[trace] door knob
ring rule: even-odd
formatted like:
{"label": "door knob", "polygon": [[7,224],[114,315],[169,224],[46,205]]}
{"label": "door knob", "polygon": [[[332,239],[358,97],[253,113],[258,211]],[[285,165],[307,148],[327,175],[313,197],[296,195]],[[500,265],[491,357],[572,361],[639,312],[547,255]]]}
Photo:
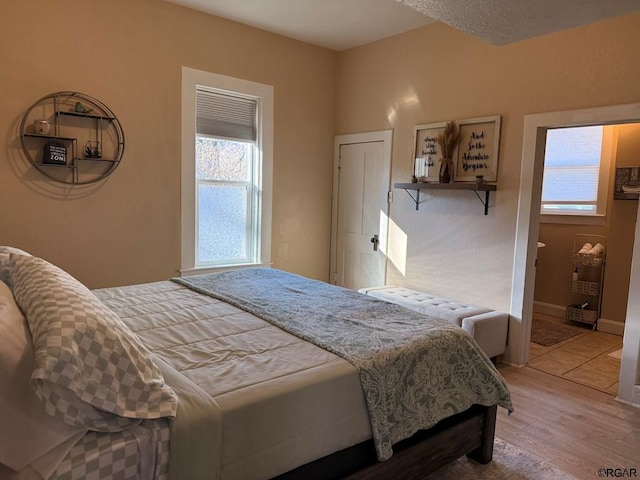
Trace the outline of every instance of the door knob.
{"label": "door knob", "polygon": [[376,251],[378,250],[379,238],[378,234],[374,234],[374,235],[370,240],[372,244],[373,242],[373,250]]}

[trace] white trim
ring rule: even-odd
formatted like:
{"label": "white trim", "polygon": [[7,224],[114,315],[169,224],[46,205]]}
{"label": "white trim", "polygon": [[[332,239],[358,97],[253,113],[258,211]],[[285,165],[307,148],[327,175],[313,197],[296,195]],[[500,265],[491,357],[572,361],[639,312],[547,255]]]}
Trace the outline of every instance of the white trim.
{"label": "white trim", "polygon": [[619,397],[616,397],[616,400],[622,403],[638,408],[640,408],[640,385],[635,385],[632,391],[631,400],[628,400],[624,398]]}
{"label": "white trim", "polygon": [[260,263],[256,264],[245,264],[229,265],[218,267],[206,267],[180,270],[180,276],[189,276],[226,271],[246,268],[263,267],[267,268],[271,268],[272,264],[270,263]]}
{"label": "white trim", "polygon": [[[566,317],[566,306],[564,306],[536,301],[533,301],[533,312],[552,316],[563,319]],[[624,332],[624,322],[615,321],[603,318],[599,318],[597,322],[597,331],[622,336]]]}
{"label": "white trim", "polygon": [[[538,229],[542,176],[545,132],[548,127],[572,125],[607,124],[640,122],[640,103],[612,106],[546,114],[525,115],[518,211],[515,240],[510,312],[511,319],[508,348],[505,355],[507,363],[524,364],[528,361],[535,276],[535,260],[537,256]],[[620,391],[630,396],[634,385],[640,373],[640,368],[638,364],[640,336],[640,225],[637,222],[632,272],[638,280],[637,285],[630,285],[629,296],[630,303],[637,297],[639,306],[634,319],[628,308],[624,339],[626,356],[623,354],[620,382]],[[629,375],[623,379],[624,367],[628,367]],[[632,331],[633,340],[627,338]]]}
{"label": "white trim", "polygon": [[566,318],[566,306],[562,306],[554,304],[547,303],[536,301],[534,301],[533,306],[533,312],[552,316],[560,318]]}
{"label": "white trim", "polygon": [[637,213],[631,270],[625,327],[623,341],[623,352],[622,356],[618,397],[640,407],[640,202]]}
{"label": "white trim", "polygon": [[[382,141],[384,146],[383,158],[384,166],[384,174],[388,179],[388,191],[391,191],[391,160],[393,129],[388,130],[349,134],[337,135],[334,140],[334,162],[332,204],[332,215],[330,253],[330,266],[329,279],[330,283],[335,283],[335,274],[337,270],[337,235],[339,174],[340,152],[341,145],[360,143],[378,142]],[[387,230],[381,242],[381,246],[388,246],[388,237],[389,233],[388,222],[386,222]],[[385,260],[385,282],[386,284],[387,267],[387,263]],[[389,218],[389,205],[387,202],[387,209],[386,214]]]}
{"label": "white trim", "polygon": [[624,322],[616,321],[603,318],[599,318],[597,322],[597,331],[611,334],[621,336],[623,336],[625,326]]}
{"label": "white trim", "polygon": [[606,215],[608,211],[608,203],[609,199],[613,200],[613,196],[610,192],[610,181],[609,183],[612,162],[614,162],[617,154],[617,141],[618,137],[617,132],[618,130],[612,126],[605,126],[603,129],[603,134],[601,154],[601,162],[599,176],[597,206],[597,215]]}
{"label": "white trim", "polygon": [[585,225],[606,225],[606,217],[604,214],[582,215],[551,214],[550,214],[540,214],[540,223],[568,224]]}
{"label": "white trim", "polygon": [[196,85],[212,86],[217,89],[240,93],[258,99],[258,107],[261,113],[261,121],[259,125],[257,144],[261,146],[261,183],[262,187],[261,208],[261,240],[258,264],[269,264],[271,260],[272,185],[273,181],[273,111],[274,95],[272,86],[198,70],[182,66],[182,134],[181,189],[181,272],[188,272],[195,269],[195,211],[196,205],[195,182],[195,161],[196,103]]}

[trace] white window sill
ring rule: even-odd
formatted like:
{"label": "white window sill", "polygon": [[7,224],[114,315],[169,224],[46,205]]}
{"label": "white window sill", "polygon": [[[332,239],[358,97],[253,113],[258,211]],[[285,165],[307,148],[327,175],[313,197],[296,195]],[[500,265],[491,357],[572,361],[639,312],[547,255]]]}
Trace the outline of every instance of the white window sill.
{"label": "white window sill", "polygon": [[205,267],[197,267],[185,269],[180,269],[180,276],[188,276],[219,272],[247,268],[255,268],[260,267],[271,268],[271,263],[253,263],[251,264],[245,264],[229,265]]}
{"label": "white window sill", "polygon": [[555,214],[540,214],[540,223],[570,224],[583,225],[605,225],[606,221],[606,216],[602,214],[590,215],[577,215]]}

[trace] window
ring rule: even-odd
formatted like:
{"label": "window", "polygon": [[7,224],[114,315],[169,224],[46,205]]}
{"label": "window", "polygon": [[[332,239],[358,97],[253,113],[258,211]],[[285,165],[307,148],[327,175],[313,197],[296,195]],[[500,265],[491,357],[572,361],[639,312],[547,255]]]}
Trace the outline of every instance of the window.
{"label": "window", "polygon": [[182,274],[201,273],[204,269],[234,266],[265,264],[270,262],[272,146],[273,87],[191,69],[184,67],[183,72],[182,234]]}
{"label": "window", "polygon": [[606,209],[606,201],[608,181],[609,164],[611,153],[610,127],[596,126],[549,129],[547,133],[544,167],[541,210],[541,214],[583,216],[604,216]]}
{"label": "window", "polygon": [[251,98],[209,90],[203,87],[196,87],[196,148],[195,152],[196,172],[197,221],[196,238],[196,267],[232,264],[258,263],[259,252],[258,248],[259,234],[256,228],[259,224],[260,186],[257,174],[259,170],[256,132],[257,101]]}

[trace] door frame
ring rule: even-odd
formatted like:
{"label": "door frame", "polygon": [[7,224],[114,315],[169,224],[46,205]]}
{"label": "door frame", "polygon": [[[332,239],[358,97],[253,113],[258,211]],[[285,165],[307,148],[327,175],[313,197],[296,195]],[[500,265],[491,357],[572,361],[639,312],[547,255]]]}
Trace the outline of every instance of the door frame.
{"label": "door frame", "polygon": [[[513,275],[512,278],[509,335],[506,362],[518,366],[523,366],[528,362],[531,330],[535,276],[535,264],[538,236],[541,191],[544,162],[544,145],[547,128],[555,126],[636,123],[640,122],[640,103],[598,107],[567,111],[525,115],[518,211],[515,240]],[[628,311],[625,325],[623,353],[618,400],[640,406],[640,386],[635,386],[640,375],[640,318],[635,317],[633,311]],[[630,302],[639,294],[640,282],[636,280],[629,288],[629,305],[638,310],[638,302]],[[640,279],[640,258],[635,257],[640,250],[634,245],[634,254],[632,260],[632,278]],[[636,224],[635,244],[640,243],[640,226]],[[638,217],[640,222],[640,204]]]}
{"label": "door frame", "polygon": [[[393,129],[377,131],[349,134],[337,135],[334,140],[333,182],[332,203],[331,231],[330,250],[330,262],[329,283],[335,284],[335,276],[337,265],[337,242],[339,191],[339,177],[340,147],[344,145],[362,143],[383,142],[383,154],[384,170],[388,173],[387,192],[391,191],[391,166]],[[389,230],[387,221],[387,230],[384,234],[384,241],[380,243],[388,246],[388,238]],[[385,283],[386,277],[388,260],[385,253]],[[389,202],[387,202],[387,210],[385,213],[389,218]]]}

